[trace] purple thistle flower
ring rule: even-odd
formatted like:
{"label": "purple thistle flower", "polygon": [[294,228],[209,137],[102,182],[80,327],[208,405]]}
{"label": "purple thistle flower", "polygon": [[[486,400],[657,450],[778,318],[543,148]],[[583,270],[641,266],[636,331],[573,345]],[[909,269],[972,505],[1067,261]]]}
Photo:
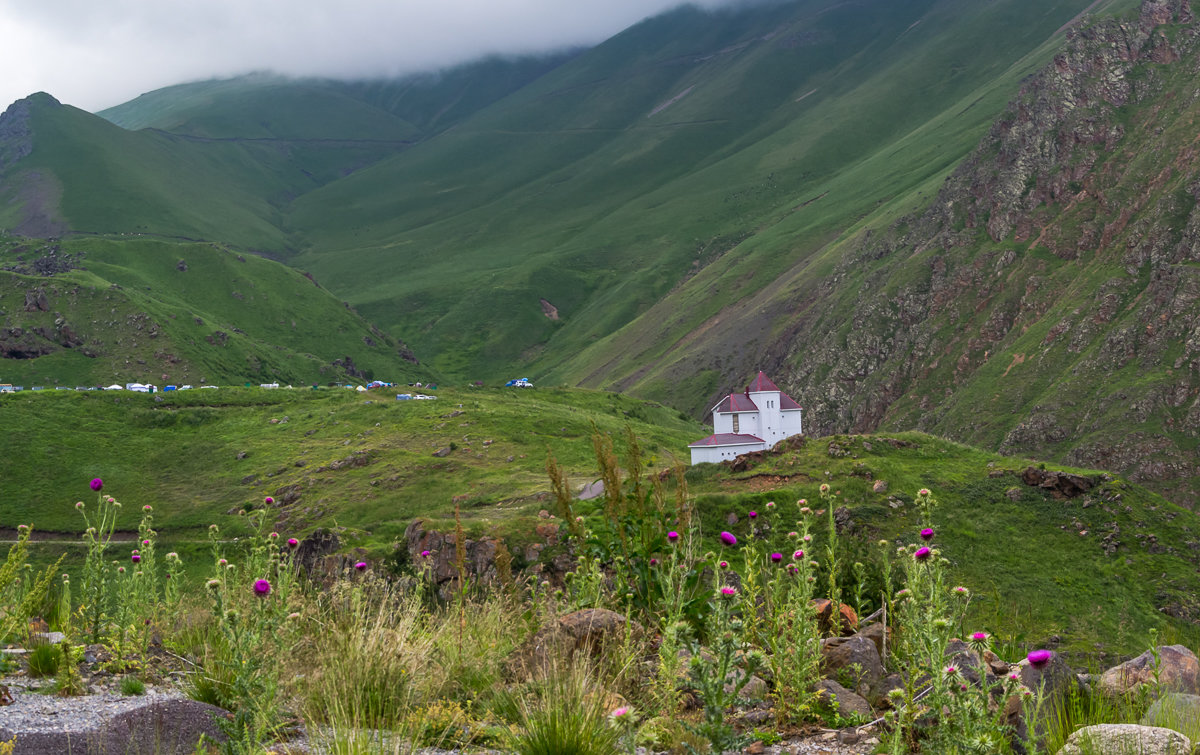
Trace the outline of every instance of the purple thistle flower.
{"label": "purple thistle flower", "polygon": [[720,587],[720,593],[722,597],[728,598],[732,598],[737,592],[736,588],[730,586]]}
{"label": "purple thistle flower", "polygon": [[781,553],[775,552],[770,555],[771,562],[778,563],[782,562],[783,556]]}
{"label": "purple thistle flower", "polygon": [[263,502],[267,505],[271,505],[274,503],[274,499],[270,496],[266,496]]}
{"label": "purple thistle flower", "polygon": [[927,546],[923,546],[914,553],[914,558],[918,561],[924,561],[928,559],[932,553],[931,549]]}
{"label": "purple thistle flower", "polygon": [[680,536],[678,532],[674,531],[667,532],[667,540],[673,543],[677,541]]}
{"label": "purple thistle flower", "polygon": [[722,531],[719,536],[723,543],[728,546],[736,546],[738,542],[736,536],[727,531]]}
{"label": "purple thistle flower", "polygon": [[426,558],[430,556],[431,552],[428,550],[423,550],[420,554],[421,557]]}
{"label": "purple thistle flower", "polygon": [[728,569],[729,565],[727,561],[723,561],[719,562],[718,567],[723,570]]}
{"label": "purple thistle flower", "polygon": [[362,571],[366,570],[368,566],[366,562],[360,561],[355,564],[354,567],[357,571]]}
{"label": "purple thistle flower", "polygon": [[1040,669],[1046,666],[1055,655],[1052,651],[1044,649],[1039,649],[1030,652],[1026,657],[1032,667]]}
{"label": "purple thistle flower", "polygon": [[131,557],[131,561],[135,563],[136,563],[140,562],[141,558],[140,554],[134,553]]}
{"label": "purple thistle flower", "polygon": [[748,512],[748,517],[752,519],[757,517],[757,512],[753,510],[752,510]]}
{"label": "purple thistle flower", "polygon": [[265,579],[259,579],[254,582],[253,587],[254,593],[259,597],[267,597],[271,591],[271,585],[269,581]]}
{"label": "purple thistle flower", "polygon": [[920,536],[922,540],[927,541],[931,540],[934,536],[934,530],[930,528],[926,528],[920,531]]}
{"label": "purple thistle flower", "polygon": [[976,632],[971,635],[971,639],[976,642],[985,642],[990,636],[985,632]]}
{"label": "purple thistle flower", "polygon": [[804,550],[798,550],[794,552],[793,557],[794,560],[798,561],[802,560],[805,556]]}
{"label": "purple thistle flower", "polygon": [[298,548],[299,542],[295,537],[287,539],[287,543],[290,548]]}
{"label": "purple thistle flower", "polygon": [[93,491],[98,492],[102,490],[103,486],[103,482],[101,478],[93,478],[90,483],[90,487]]}
{"label": "purple thistle flower", "polygon": [[659,562],[657,558],[653,557],[649,559],[649,566],[653,567],[658,565]]}

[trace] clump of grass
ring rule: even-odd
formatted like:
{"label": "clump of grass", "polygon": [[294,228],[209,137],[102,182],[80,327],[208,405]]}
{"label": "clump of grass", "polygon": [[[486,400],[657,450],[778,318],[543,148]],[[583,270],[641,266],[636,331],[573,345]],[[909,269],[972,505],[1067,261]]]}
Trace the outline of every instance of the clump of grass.
{"label": "clump of grass", "polygon": [[553,669],[529,698],[521,700],[518,706],[518,730],[511,738],[509,747],[519,755],[614,755],[620,751],[621,730],[611,722],[607,695],[598,685],[594,672],[585,664],[580,663],[563,668]]}
{"label": "clump of grass", "polygon": [[39,644],[32,649],[27,657],[30,677],[39,678],[55,676],[58,672],[61,656],[61,652],[57,646],[50,644]]}
{"label": "clump of grass", "polygon": [[119,687],[122,694],[130,696],[139,696],[145,694],[146,687],[144,682],[136,676],[128,675],[122,678]]}

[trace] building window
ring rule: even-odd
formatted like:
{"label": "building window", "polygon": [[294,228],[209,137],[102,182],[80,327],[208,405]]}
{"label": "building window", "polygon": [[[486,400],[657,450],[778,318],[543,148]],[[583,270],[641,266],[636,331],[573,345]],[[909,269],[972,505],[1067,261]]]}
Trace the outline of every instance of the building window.
{"label": "building window", "polygon": [[734,413],[732,420],[732,425],[733,433],[737,435],[740,431],[739,422],[739,415]]}

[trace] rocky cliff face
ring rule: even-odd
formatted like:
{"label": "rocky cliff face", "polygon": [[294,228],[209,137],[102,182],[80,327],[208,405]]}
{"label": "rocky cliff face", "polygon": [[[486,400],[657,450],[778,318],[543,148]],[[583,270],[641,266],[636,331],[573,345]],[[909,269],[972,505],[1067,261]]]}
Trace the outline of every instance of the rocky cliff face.
{"label": "rocky cliff face", "polygon": [[1066,48],[1047,67],[1027,81],[1004,115],[946,182],[927,209],[853,241],[833,273],[814,285],[818,314],[787,335],[789,352],[780,365],[786,386],[809,409],[805,423],[816,432],[861,431],[882,427],[916,427],[1002,450],[1120,471],[1196,504],[1190,482],[1200,471],[1200,229],[1200,86],[1200,32],[1188,0],[1146,0],[1135,17],[1083,25],[1071,32]]}

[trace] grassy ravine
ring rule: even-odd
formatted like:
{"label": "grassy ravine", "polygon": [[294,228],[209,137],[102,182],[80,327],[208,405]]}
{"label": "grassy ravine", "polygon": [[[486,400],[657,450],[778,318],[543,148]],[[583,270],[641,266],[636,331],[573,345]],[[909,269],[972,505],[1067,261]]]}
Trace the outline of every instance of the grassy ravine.
{"label": "grassy ravine", "polygon": [[[300,500],[276,511],[281,533],[301,535],[317,526],[344,526],[347,546],[364,546],[373,558],[388,558],[408,523],[419,516],[449,531],[456,504],[469,535],[502,536],[517,548],[534,538],[530,524],[541,509],[555,510],[544,466],[548,449],[565,466],[572,489],[597,478],[591,439],[592,427],[614,436],[620,456],[628,428],[637,433],[650,468],[658,471],[687,458],[686,445],[707,430],[670,409],[613,394],[573,389],[438,389],[436,401],[395,401],[395,393],[405,388],[359,393],[345,389],[269,390],[228,388],[153,395],[51,392],[0,396],[6,432],[0,438],[0,479],[5,480],[0,527],[31,521],[39,531],[77,533],[83,528],[72,504],[84,496],[85,481],[98,476],[126,506],[119,528],[133,529],[141,506],[150,502],[160,514],[155,525],[169,541],[196,541],[211,522],[234,534],[242,527],[237,511],[298,486]],[[1144,643],[1146,629],[1157,626],[1166,636],[1199,637],[1194,625],[1159,611],[1200,618],[1194,587],[1199,529],[1195,515],[1138,486],[1113,478],[1084,497],[1065,501],[1023,483],[1013,474],[1036,462],[1012,459],[919,433],[889,436],[858,436],[812,439],[799,451],[767,459],[744,474],[708,464],[687,471],[689,490],[696,499],[707,539],[729,526],[727,516],[762,507],[768,499],[790,507],[799,497],[815,501],[822,481],[839,490],[858,527],[850,559],[873,563],[877,539],[901,540],[914,528],[913,494],[923,486],[934,490],[942,504],[936,516],[944,523],[944,545],[956,578],[976,592],[969,615],[1004,637],[1034,642],[1058,635],[1064,647],[1085,656],[1132,652]],[[1120,545],[1114,556],[1103,555],[1100,541],[1116,524]],[[875,479],[887,480],[889,494],[871,492]],[[354,458],[368,460],[364,466],[330,467]],[[830,447],[845,448],[846,455],[830,456]],[[454,446],[444,459],[432,454]]]}

